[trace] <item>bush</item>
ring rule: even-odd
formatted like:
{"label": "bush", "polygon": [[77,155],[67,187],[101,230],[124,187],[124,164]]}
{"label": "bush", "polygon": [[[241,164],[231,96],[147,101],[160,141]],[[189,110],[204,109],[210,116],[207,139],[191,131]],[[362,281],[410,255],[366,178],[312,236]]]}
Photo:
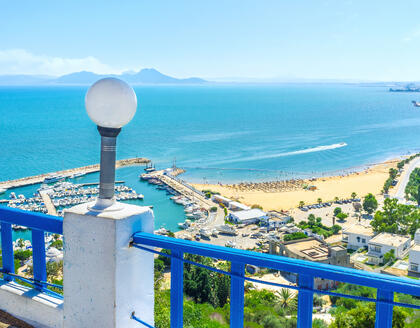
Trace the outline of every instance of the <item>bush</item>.
{"label": "bush", "polygon": [[50,244],[50,247],[54,247],[60,250],[64,249],[63,248],[63,241],[59,239],[56,240]]}
{"label": "bush", "polygon": [[336,234],[342,229],[341,226],[337,225],[333,225],[332,228],[332,233],[335,234]]}
{"label": "bush", "polygon": [[30,258],[32,255],[32,251],[30,250],[17,250],[19,251],[15,251],[14,254],[15,259],[20,260],[18,261],[23,262]]}
{"label": "bush", "polygon": [[334,216],[336,216],[340,213],[342,213],[342,209],[340,207],[336,207],[334,210]]}
{"label": "bush", "polygon": [[307,235],[302,232],[293,232],[295,233],[285,235],[284,237],[284,241],[296,240],[301,239],[307,238]]}
{"label": "bush", "polygon": [[262,211],[263,207],[258,204],[254,204],[250,207],[253,209],[261,209]]}
{"label": "bush", "polygon": [[344,213],[345,212],[341,212],[337,214],[336,217],[341,220],[343,220],[348,217],[348,214]]}
{"label": "bush", "polygon": [[214,206],[210,208],[210,212],[217,212],[217,208],[218,207]]}

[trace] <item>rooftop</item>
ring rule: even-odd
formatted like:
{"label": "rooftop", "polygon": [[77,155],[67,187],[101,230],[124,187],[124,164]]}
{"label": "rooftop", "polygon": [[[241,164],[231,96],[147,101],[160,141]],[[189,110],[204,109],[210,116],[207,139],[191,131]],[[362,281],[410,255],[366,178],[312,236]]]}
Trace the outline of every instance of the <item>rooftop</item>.
{"label": "rooftop", "polygon": [[349,227],[342,232],[345,234],[357,234],[365,236],[373,236],[374,234],[374,232],[371,226],[369,225],[370,226],[359,224],[358,223]]}
{"label": "rooftop", "polygon": [[329,253],[328,249],[328,245],[321,242],[316,239],[309,238],[305,239],[296,241],[290,243],[286,243],[285,246],[289,251],[311,261],[324,261],[328,259],[328,255]]}
{"label": "rooftop", "polygon": [[263,216],[266,216],[266,213],[263,211],[259,209],[255,208],[255,209],[246,210],[234,212],[233,212],[230,214],[240,220],[245,220],[250,219],[259,218]]}
{"label": "rooftop", "polygon": [[411,249],[411,251],[413,251],[420,252],[420,244],[415,244]]}
{"label": "rooftop", "polygon": [[369,243],[370,245],[371,243],[378,244],[387,245],[397,247],[411,239],[409,236],[404,236],[396,234],[388,233],[384,232],[379,234],[370,240]]}

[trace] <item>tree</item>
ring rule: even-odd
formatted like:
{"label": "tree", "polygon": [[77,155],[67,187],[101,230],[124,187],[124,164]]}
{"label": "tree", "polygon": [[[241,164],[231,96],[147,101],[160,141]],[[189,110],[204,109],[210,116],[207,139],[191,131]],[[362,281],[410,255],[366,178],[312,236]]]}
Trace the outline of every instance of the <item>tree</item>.
{"label": "tree", "polygon": [[318,204],[321,204],[322,203],[322,199],[320,198],[317,199]]}
{"label": "tree", "polygon": [[[328,327],[332,328],[368,328],[375,327],[375,316],[376,312],[374,303],[365,303],[359,302],[356,307],[348,311],[336,311],[335,318],[334,322]],[[405,325],[405,320],[407,316],[407,312],[398,307],[394,307],[392,325],[393,328],[403,328]]]}
{"label": "tree", "polygon": [[336,207],[334,210],[334,216],[336,216],[340,213],[342,213],[342,211],[341,207]]}
{"label": "tree", "polygon": [[378,207],[378,203],[376,199],[372,193],[369,193],[369,194],[365,196],[363,203],[363,208],[368,214],[372,214],[377,208]]}
{"label": "tree", "polygon": [[63,241],[59,239],[57,239],[53,241],[50,245],[50,247],[53,247],[58,249],[61,250],[63,249]]}
{"label": "tree", "polygon": [[351,198],[354,199],[358,196],[357,195],[356,192],[352,192],[351,194]]}
{"label": "tree", "polygon": [[335,202],[339,201],[339,197],[336,196],[334,199],[334,203]]}
{"label": "tree", "polygon": [[393,260],[394,262],[396,258],[395,256],[395,252],[394,249],[391,249],[391,250],[384,254],[383,263],[386,264],[392,264]]}
{"label": "tree", "polygon": [[32,256],[32,251],[30,250],[18,250],[14,252],[14,257],[22,263],[28,259]]}
{"label": "tree", "polygon": [[336,234],[342,229],[341,226],[337,225],[333,225],[332,228],[333,235],[334,234]]}
{"label": "tree", "polygon": [[387,198],[384,202],[383,210],[376,212],[372,221],[371,224],[375,232],[383,232],[396,233],[404,235],[409,234],[413,237],[417,229],[420,228],[420,210],[414,206],[410,205],[399,204],[397,200]]}
{"label": "tree", "polygon": [[336,216],[339,220],[343,220],[347,218],[348,216],[349,215],[343,212],[341,212],[336,215]]}
{"label": "tree", "polygon": [[305,205],[305,202],[304,201],[300,201],[298,207],[301,208]]}

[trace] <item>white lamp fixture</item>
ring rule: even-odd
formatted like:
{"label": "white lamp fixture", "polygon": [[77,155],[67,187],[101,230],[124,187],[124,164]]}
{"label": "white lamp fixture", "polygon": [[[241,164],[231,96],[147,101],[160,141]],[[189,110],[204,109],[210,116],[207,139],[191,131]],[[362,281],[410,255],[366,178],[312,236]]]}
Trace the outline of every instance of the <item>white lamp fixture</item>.
{"label": "white lamp fixture", "polygon": [[137,98],[133,89],[125,82],[116,78],[104,78],[94,83],[89,89],[85,97],[85,106],[88,114],[92,121],[96,124],[101,137],[100,183],[99,190],[99,196],[96,203],[91,209],[97,211],[111,210],[117,208],[111,206],[115,203],[114,192],[115,182],[116,146],[116,138],[120,132],[122,127],[131,121],[136,112],[137,106]]}

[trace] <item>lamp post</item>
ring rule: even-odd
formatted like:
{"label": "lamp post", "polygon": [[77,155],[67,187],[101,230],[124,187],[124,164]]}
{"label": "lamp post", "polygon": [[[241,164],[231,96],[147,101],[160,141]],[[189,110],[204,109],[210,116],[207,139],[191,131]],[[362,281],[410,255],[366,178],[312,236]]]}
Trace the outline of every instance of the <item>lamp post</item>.
{"label": "lamp post", "polygon": [[85,105],[87,113],[90,118],[96,125],[101,137],[100,181],[99,190],[99,196],[95,205],[89,209],[96,211],[113,210],[120,209],[115,205],[115,199],[114,195],[115,183],[116,145],[116,139],[123,126],[130,122],[136,113],[137,105],[137,99],[134,90],[125,82],[116,78],[104,78],[94,83],[89,89],[85,97]]}

